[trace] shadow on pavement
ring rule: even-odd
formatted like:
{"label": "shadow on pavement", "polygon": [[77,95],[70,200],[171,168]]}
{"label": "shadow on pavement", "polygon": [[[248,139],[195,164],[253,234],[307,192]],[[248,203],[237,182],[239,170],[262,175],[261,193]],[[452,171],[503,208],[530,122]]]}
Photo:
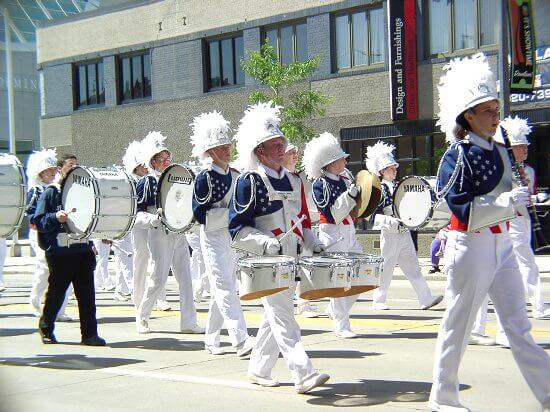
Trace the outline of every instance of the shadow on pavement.
{"label": "shadow on pavement", "polygon": [[136,340],[130,341],[109,343],[108,346],[112,348],[131,348],[155,350],[187,351],[195,351],[204,350],[204,341],[191,341],[184,338],[180,339],[168,338],[152,338],[145,340]]}
{"label": "shadow on pavement", "polygon": [[[372,380],[361,380],[360,382],[350,383],[327,383],[327,389],[318,390],[310,395],[316,396],[306,400],[309,404],[322,406],[345,407],[363,407],[382,404],[389,402],[427,402],[432,384],[428,382],[402,381]],[[468,385],[461,385],[459,390],[465,390],[471,387]]]}
{"label": "shadow on pavement", "polygon": [[38,355],[33,357],[11,358],[0,358],[0,365],[22,366],[57,369],[76,370],[93,370],[121,366],[145,362],[143,360],[135,359],[115,358],[93,357],[80,354],[61,354],[59,355]]}
{"label": "shadow on pavement", "polygon": [[307,350],[307,353],[310,358],[330,358],[332,359],[336,358],[349,359],[362,359],[368,357],[375,356],[379,356],[383,354],[376,352],[365,352],[354,350],[334,350],[328,349],[326,350]]}
{"label": "shadow on pavement", "polygon": [[427,332],[423,333],[415,332],[392,332],[394,333],[382,334],[363,334],[358,337],[362,338],[389,339],[401,338],[410,339],[437,339],[437,332]]}
{"label": "shadow on pavement", "polygon": [[135,322],[135,317],[126,317],[106,316],[105,315],[102,317],[98,317],[97,320],[98,324],[102,324],[121,323],[131,323],[131,324]]}
{"label": "shadow on pavement", "polygon": [[28,329],[27,327],[26,329],[20,328],[1,328],[0,331],[0,336],[5,337],[12,336],[16,336],[29,335],[35,333],[37,333],[37,328]]}
{"label": "shadow on pavement", "polygon": [[408,315],[377,314],[373,314],[357,315],[354,314],[350,316],[350,319],[376,319],[399,320],[439,320],[442,318],[439,316],[430,316]]}

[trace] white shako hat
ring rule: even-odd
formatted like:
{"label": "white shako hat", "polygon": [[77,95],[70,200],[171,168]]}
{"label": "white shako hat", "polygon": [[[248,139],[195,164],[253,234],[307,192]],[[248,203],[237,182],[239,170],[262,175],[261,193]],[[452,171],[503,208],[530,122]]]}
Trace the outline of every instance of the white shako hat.
{"label": "white shako hat", "polygon": [[385,143],[381,141],[379,141],[372,146],[368,146],[367,149],[365,161],[367,169],[372,173],[376,175],[380,175],[380,171],[391,165],[399,166],[395,159],[393,155],[393,151],[395,150],[395,146],[390,144]]}
{"label": "white shako hat", "polygon": [[304,149],[304,153],[302,163],[304,166],[306,174],[310,179],[315,179],[319,177],[323,174],[323,168],[334,161],[343,158],[347,158],[349,155],[343,151],[337,138],[330,133],[324,132],[307,143]]}
{"label": "white shako hat", "polygon": [[164,145],[166,137],[162,135],[160,131],[151,131],[141,142],[141,148],[140,152],[141,162],[147,166],[152,168],[151,161],[154,156],[164,151],[171,153]]}
{"label": "white shako hat", "polygon": [[192,129],[191,142],[193,144],[192,155],[202,161],[208,160],[210,157],[206,152],[210,149],[227,144],[231,144],[232,139],[228,134],[229,130],[229,122],[218,111],[212,111],[195,117],[190,125]]}
{"label": "white shako hat", "polygon": [[445,72],[441,78],[438,86],[439,96],[439,107],[438,120],[437,124],[446,135],[446,139],[450,143],[454,142],[458,140],[455,131],[457,124],[456,120],[461,113],[479,104],[489,101],[498,99],[496,88],[496,84],[490,67],[486,57],[483,53],[477,53],[471,57],[459,58],[453,59],[446,65],[442,68]]}
{"label": "white shako hat", "polygon": [[237,143],[237,157],[233,165],[237,169],[243,171],[254,171],[258,169],[259,162],[257,157],[254,153],[254,149],[262,143],[274,138],[280,137],[284,138],[286,145],[288,141],[279,127],[281,106],[274,105],[272,101],[265,103],[259,103],[249,106],[245,111],[244,115],[241,119],[238,129],[234,136]]}
{"label": "white shako hat", "polygon": [[27,184],[29,188],[38,185],[42,181],[38,174],[48,169],[53,167],[57,167],[57,154],[55,148],[51,149],[46,149],[44,148],[38,151],[34,151],[28,158],[26,173],[27,177]]}
{"label": "white shako hat", "polygon": [[141,143],[135,140],[130,143],[126,149],[122,159],[122,163],[125,170],[128,174],[133,175],[136,167],[140,165],[145,165],[145,162],[141,154]]}
{"label": "white shako hat", "polygon": [[296,150],[297,152],[298,148],[295,145],[289,142],[288,143],[286,147],[285,152],[285,153],[289,153],[292,150]]}
{"label": "white shako hat", "polygon": [[[529,145],[530,143],[527,137],[531,133],[532,129],[529,125],[527,119],[523,119],[517,116],[515,117],[508,117],[502,120],[500,124],[505,130],[510,141],[511,146],[522,145]],[[504,141],[501,134],[500,127],[497,132],[493,138],[496,142],[504,144]]]}

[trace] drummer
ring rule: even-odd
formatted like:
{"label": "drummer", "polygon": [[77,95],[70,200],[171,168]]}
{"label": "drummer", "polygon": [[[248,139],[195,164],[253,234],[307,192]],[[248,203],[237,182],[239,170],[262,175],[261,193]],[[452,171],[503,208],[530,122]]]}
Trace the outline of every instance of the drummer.
{"label": "drummer", "polygon": [[394,146],[380,141],[367,148],[366,166],[369,171],[382,177],[381,187],[382,191],[381,200],[374,214],[374,229],[380,229],[380,239],[381,255],[384,260],[383,269],[380,280],[380,287],[374,291],[372,308],[376,310],[389,310],[386,300],[388,291],[393,275],[394,267],[398,264],[413,287],[417,295],[421,309],[426,310],[441,302],[443,295],[432,296],[430,289],[421,272],[415,248],[410,233],[393,214],[393,195],[398,164],[393,157]]}
{"label": "drummer", "polygon": [[[279,128],[281,108],[269,102],[250,106],[245,112],[236,134],[238,157],[235,165],[244,172],[237,179],[235,191],[229,210],[229,229],[235,248],[257,255],[277,255],[281,253],[297,258],[299,244],[305,241],[305,246],[315,251],[322,251],[318,241],[311,232],[302,181],[282,167],[287,140]],[[294,286],[286,290],[261,299],[265,312],[258,331],[248,370],[248,378],[252,383],[264,386],[278,386],[278,382],[272,378],[271,373],[281,353],[290,370],[297,393],[306,393],[323,384],[329,379],[329,375],[315,371],[300,339],[300,330],[293,314]],[[307,217],[292,230],[302,215]],[[280,242],[279,240],[286,232],[291,232]]]}
{"label": "drummer", "polygon": [[192,155],[201,161],[204,168],[196,177],[192,204],[194,217],[200,224],[200,242],[210,286],[210,302],[205,335],[205,350],[214,355],[226,353],[220,346],[220,331],[225,324],[232,344],[236,349],[237,355],[243,357],[251,353],[254,341],[248,334],[243,312],[236,289],[235,267],[236,261],[235,252],[231,247],[231,239],[228,229],[228,209],[238,172],[228,167],[231,156],[231,139],[228,134],[229,124],[218,111],[201,114],[193,119],[191,141],[193,145]]}
{"label": "drummer", "polygon": [[[309,212],[312,225],[318,222],[319,216],[315,202],[313,200],[311,182],[308,180],[304,171],[295,169],[299,159],[298,154],[298,149],[296,146],[289,142],[285,151],[285,155],[283,165],[287,170],[300,178],[303,183]],[[316,306],[311,301],[300,298],[301,290],[301,283],[299,280],[296,287],[297,308],[296,313],[306,318],[315,318],[319,316]]]}
{"label": "drummer", "polygon": [[[362,249],[356,237],[354,221],[349,214],[356,204],[356,200],[360,192],[360,187],[344,176],[347,154],[342,150],[336,137],[326,131],[306,144],[303,161],[308,178],[315,179],[313,186],[313,198],[318,208],[320,214],[319,225],[319,238],[325,246],[331,244],[327,251],[340,251],[361,253]],[[326,311],[329,317],[333,319],[335,335],[341,338],[353,338],[357,336],[351,329],[349,317],[351,308],[356,301],[359,295],[337,298],[331,298]]]}
{"label": "drummer", "polygon": [[160,175],[171,163],[171,153],[164,145],[165,137],[159,132],[150,132],[141,142],[140,156],[152,172],[140,179],[137,186],[138,212],[149,213],[148,244],[153,265],[153,270],[142,300],[137,310],[136,321],[136,328],[138,333],[150,333],[148,322],[156,301],[166,284],[168,278],[170,267],[179,285],[180,329],[181,333],[196,334],[204,333],[204,329],[197,324],[196,308],[193,301],[192,284],[190,270],[190,260],[189,247],[184,234],[177,234],[168,232],[161,222],[160,215],[161,211],[157,209],[156,202],[157,179]]}

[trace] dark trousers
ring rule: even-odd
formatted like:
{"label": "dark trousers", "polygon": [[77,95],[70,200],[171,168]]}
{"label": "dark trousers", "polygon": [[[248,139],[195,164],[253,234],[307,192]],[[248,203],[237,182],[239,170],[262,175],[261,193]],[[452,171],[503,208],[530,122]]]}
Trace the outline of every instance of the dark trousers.
{"label": "dark trousers", "polygon": [[50,274],[48,280],[48,288],[42,315],[39,322],[40,329],[45,333],[53,333],[55,320],[64,300],[65,294],[71,282],[78,304],[82,338],[89,338],[97,335],[97,326],[95,298],[94,278],[93,274],[97,260],[91,249],[80,252],[65,254],[50,255],[46,256]]}

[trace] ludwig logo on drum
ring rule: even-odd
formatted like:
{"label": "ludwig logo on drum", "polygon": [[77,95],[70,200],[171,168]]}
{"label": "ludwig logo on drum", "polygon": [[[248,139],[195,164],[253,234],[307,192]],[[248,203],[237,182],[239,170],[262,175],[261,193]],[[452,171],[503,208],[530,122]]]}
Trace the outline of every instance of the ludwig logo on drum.
{"label": "ludwig logo on drum", "polygon": [[177,176],[170,174],[168,176],[168,182],[173,183],[190,185],[193,181],[194,180],[190,177]]}
{"label": "ludwig logo on drum", "polygon": [[426,191],[426,186],[421,184],[416,184],[418,185],[404,185],[404,191],[405,193],[412,192],[422,192]]}
{"label": "ludwig logo on drum", "polygon": [[88,177],[86,177],[78,175],[73,174],[73,183],[88,187],[92,186],[91,185],[91,179]]}

